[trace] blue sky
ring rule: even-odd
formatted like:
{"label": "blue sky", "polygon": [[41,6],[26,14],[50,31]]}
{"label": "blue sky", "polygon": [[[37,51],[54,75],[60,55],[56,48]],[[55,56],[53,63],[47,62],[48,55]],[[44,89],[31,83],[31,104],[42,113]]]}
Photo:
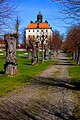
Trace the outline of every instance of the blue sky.
{"label": "blue sky", "polygon": [[66,33],[66,29],[65,25],[63,21],[56,18],[59,18],[61,15],[59,11],[59,10],[61,6],[61,4],[57,4],[53,3],[49,0],[14,0],[15,5],[19,4],[17,8],[18,14],[18,16],[21,21],[21,23],[20,28],[22,29],[26,27],[30,22],[32,19],[32,21],[36,21],[36,18],[39,11],[41,11],[41,12],[43,16],[43,21],[47,20],[52,28],[54,32],[55,29],[59,31],[60,31],[61,34],[65,34]]}

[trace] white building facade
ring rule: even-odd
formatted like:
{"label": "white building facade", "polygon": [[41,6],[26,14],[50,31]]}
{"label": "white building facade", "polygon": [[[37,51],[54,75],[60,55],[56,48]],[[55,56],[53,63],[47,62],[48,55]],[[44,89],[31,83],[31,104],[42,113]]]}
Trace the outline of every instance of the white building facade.
{"label": "white building facade", "polygon": [[29,43],[30,40],[37,41],[38,39],[39,43],[43,38],[44,40],[44,42],[49,41],[52,39],[53,31],[51,27],[50,26],[47,21],[43,22],[42,18],[43,19],[42,13],[41,15],[41,12],[39,12],[37,16],[37,21],[36,22],[32,22],[31,20],[31,22],[26,28],[26,44],[30,44]]}

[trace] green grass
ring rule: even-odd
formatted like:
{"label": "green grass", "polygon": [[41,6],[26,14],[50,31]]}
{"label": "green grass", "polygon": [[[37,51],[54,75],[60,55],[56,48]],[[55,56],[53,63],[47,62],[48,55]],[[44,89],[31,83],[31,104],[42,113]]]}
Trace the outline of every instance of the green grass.
{"label": "green grass", "polygon": [[75,66],[71,66],[67,69],[69,70],[69,74],[72,78],[72,81],[70,81],[74,84],[79,86],[80,84],[80,66],[73,65]]}
{"label": "green grass", "polygon": [[18,74],[15,76],[5,76],[4,72],[5,56],[5,52],[4,55],[0,55],[0,96],[4,95],[11,91],[24,86],[24,85],[28,85],[29,84],[34,80],[35,76],[39,74],[49,66],[55,63],[55,61],[46,61],[46,62],[42,64],[40,60],[40,63],[34,66],[31,65],[31,60],[29,60],[28,61],[27,56],[24,51],[22,52],[18,51],[17,53],[18,69]]}
{"label": "green grass", "polygon": [[[70,82],[72,82],[70,83],[76,86],[78,90],[80,90],[80,66],[77,66],[75,61],[71,59],[71,57],[69,54],[68,58],[69,56],[69,61],[74,65],[70,66],[69,65],[68,72],[69,70],[69,74],[72,78]],[[77,118],[80,118],[80,102],[79,98],[80,94],[80,91],[76,91],[75,92],[74,96],[75,95],[74,97],[75,103],[77,107],[77,113],[76,114]]]}
{"label": "green grass", "polygon": [[[80,89],[80,66],[70,66],[69,69],[69,73],[72,78],[71,81],[72,85],[73,84],[78,88]],[[78,109],[77,114],[76,116],[79,118],[80,118],[80,102],[79,98],[80,94],[80,91],[76,91],[78,92],[75,92],[75,97],[74,95],[75,99],[75,103],[77,107],[77,111]]]}
{"label": "green grass", "polygon": [[73,66],[69,66],[68,71],[69,71],[69,75],[72,77],[71,82],[72,83],[77,86],[80,87],[80,66],[76,65],[76,62],[73,60],[72,59],[71,55],[68,54],[69,60],[72,65]]}

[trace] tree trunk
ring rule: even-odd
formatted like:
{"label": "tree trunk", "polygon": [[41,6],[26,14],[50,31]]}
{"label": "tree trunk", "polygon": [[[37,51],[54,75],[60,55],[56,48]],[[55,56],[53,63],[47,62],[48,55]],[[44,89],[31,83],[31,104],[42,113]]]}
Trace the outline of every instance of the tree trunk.
{"label": "tree trunk", "polygon": [[35,42],[33,42],[32,49],[32,65],[35,65],[37,63],[36,52],[36,47]]}
{"label": "tree trunk", "polygon": [[44,63],[44,44],[42,42],[42,63]]}
{"label": "tree trunk", "polygon": [[36,42],[36,53],[37,63],[39,63],[39,44],[40,43]]}
{"label": "tree trunk", "polygon": [[77,64],[80,65],[80,49],[78,47],[78,51],[77,60]]}
{"label": "tree trunk", "polygon": [[30,59],[30,50],[28,50],[28,59]]}
{"label": "tree trunk", "polygon": [[6,64],[4,66],[6,76],[7,75],[15,75],[17,72],[17,66],[16,53],[16,35],[14,34],[8,34],[6,35],[5,35],[6,49]]}

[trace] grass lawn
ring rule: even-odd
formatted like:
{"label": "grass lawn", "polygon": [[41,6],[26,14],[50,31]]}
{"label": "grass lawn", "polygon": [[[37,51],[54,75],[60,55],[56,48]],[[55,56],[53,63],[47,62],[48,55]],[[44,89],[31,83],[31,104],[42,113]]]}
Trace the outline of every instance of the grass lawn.
{"label": "grass lawn", "polygon": [[23,86],[29,84],[34,80],[35,76],[39,74],[49,66],[55,63],[55,61],[46,61],[43,65],[40,60],[40,63],[34,66],[31,65],[31,60],[28,60],[27,57],[27,53],[24,52],[26,51],[17,51],[17,55],[18,67],[18,74],[15,76],[5,76],[4,71],[5,57],[5,53],[3,53],[4,55],[1,54],[0,57],[0,96],[2,96],[13,90],[14,90]]}
{"label": "grass lawn", "polygon": [[80,87],[80,66],[76,65],[76,62],[73,60],[72,59],[71,55],[68,55],[69,59],[69,61],[74,65],[69,66],[68,71],[70,76],[72,77],[71,82],[72,83],[77,86]]}
{"label": "grass lawn", "polygon": [[71,56],[69,56],[70,60],[69,61],[74,65],[70,66],[69,65],[68,72],[69,70],[69,75],[72,77],[71,82],[73,84],[79,89],[79,91],[75,91],[74,100],[75,98],[75,103],[77,107],[77,116],[76,114],[77,118],[80,118],[80,99],[79,101],[80,93],[80,66],[77,66],[74,60],[71,60]]}
{"label": "grass lawn", "polygon": [[69,69],[69,75],[72,77],[72,81],[71,82],[76,85],[79,86],[80,86],[80,66],[73,65],[75,66],[71,66],[67,69]]}
{"label": "grass lawn", "polygon": [[[69,69],[69,73],[72,78],[71,81],[72,85],[73,84],[78,88],[80,89],[80,66],[70,66]],[[80,100],[79,99],[80,95],[80,91],[75,91],[75,97],[74,95],[75,100],[75,104],[76,104],[78,112],[77,110],[77,117],[80,118]]]}

